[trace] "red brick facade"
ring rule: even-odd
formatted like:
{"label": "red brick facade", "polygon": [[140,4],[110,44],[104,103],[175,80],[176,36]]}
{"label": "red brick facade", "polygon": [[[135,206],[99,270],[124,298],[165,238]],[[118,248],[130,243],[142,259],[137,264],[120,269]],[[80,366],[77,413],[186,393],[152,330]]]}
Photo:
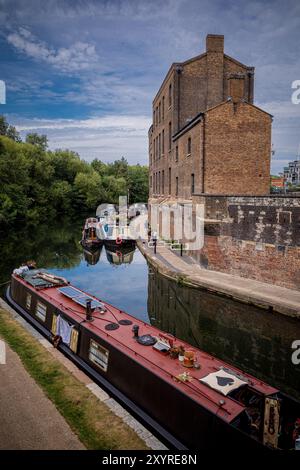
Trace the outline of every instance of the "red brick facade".
{"label": "red brick facade", "polygon": [[153,123],[149,131],[150,199],[161,200],[167,198],[190,199],[193,194],[242,194],[261,195],[269,193],[271,142],[271,116],[253,105],[254,68],[246,66],[224,54],[224,36],[208,35],[206,42],[206,53],[182,63],[176,63],[172,65],[153,102]]}

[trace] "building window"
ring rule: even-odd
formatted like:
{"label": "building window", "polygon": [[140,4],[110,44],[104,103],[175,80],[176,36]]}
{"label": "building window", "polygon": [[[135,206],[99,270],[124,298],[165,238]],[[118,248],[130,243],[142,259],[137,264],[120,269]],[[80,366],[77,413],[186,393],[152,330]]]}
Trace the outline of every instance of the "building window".
{"label": "building window", "polygon": [[176,146],[175,155],[175,161],[178,162],[178,146]]}
{"label": "building window", "polygon": [[172,105],[172,85],[170,82],[169,89],[169,107],[173,106]]}
{"label": "building window", "polygon": [[163,195],[165,191],[164,190],[164,169],[162,172],[162,193]]}
{"label": "building window", "polygon": [[165,114],[165,98],[163,95],[162,102],[162,120],[164,120]]}
{"label": "building window", "polygon": [[159,102],[158,112],[159,118],[158,116],[159,122],[160,124],[161,120],[161,102]]}
{"label": "building window", "polygon": [[150,176],[150,189],[152,192],[152,176]]}
{"label": "building window", "polygon": [[44,322],[45,322],[46,318],[46,315],[47,309],[46,305],[42,304],[41,302],[37,302],[36,308],[36,312],[35,312],[37,317]]}
{"label": "building window", "polygon": [[165,148],[164,139],[164,130],[162,130],[162,155],[164,155],[164,146]]}
{"label": "building window", "polygon": [[171,195],[171,168],[169,168],[169,195]]}
{"label": "building window", "polygon": [[171,136],[172,130],[172,125],[170,121],[169,124],[169,151],[171,150],[172,138],[172,134]]}
{"label": "building window", "polygon": [[31,301],[32,297],[31,294],[27,293],[26,298],[26,309],[29,310],[30,310],[31,306]]}
{"label": "building window", "polygon": [[191,174],[191,193],[193,194],[195,190],[195,179],[194,174]]}
{"label": "building window", "polygon": [[153,111],[153,127],[155,127],[155,108]]}
{"label": "building window", "polygon": [[159,170],[158,177],[158,194],[162,193],[161,192],[161,173]]}
{"label": "building window", "polygon": [[93,340],[90,341],[89,354],[89,360],[96,364],[99,368],[105,372],[106,372],[108,367],[109,351],[103,347],[101,346]]}
{"label": "building window", "polygon": [[191,137],[189,137],[187,143],[187,154],[190,155],[191,153],[191,147],[192,143],[191,141]]}
{"label": "building window", "polygon": [[176,177],[176,196],[178,196],[178,177]]}

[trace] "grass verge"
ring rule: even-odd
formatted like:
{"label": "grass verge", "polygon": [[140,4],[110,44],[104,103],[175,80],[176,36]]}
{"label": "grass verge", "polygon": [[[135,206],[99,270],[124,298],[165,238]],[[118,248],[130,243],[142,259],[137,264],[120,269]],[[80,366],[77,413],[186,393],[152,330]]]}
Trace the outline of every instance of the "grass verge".
{"label": "grass verge", "polygon": [[86,448],[91,449],[123,450],[128,449],[147,449],[145,444],[130,427],[129,427],[104,404],[100,401],[77,379],[34,338],[4,309],[0,309],[0,335],[18,355],[28,372],[41,387],[45,393],[68,423],[72,429],[77,435]]}

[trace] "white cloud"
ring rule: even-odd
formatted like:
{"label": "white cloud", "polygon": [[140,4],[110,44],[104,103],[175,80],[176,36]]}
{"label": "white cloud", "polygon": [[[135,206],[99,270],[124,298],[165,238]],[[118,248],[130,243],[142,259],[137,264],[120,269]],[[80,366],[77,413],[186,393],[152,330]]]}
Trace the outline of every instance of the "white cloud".
{"label": "white cloud", "polygon": [[17,32],[15,32],[8,34],[7,39],[8,43],[15,47],[19,52],[24,53],[29,57],[37,60],[46,62],[62,72],[76,72],[91,69],[99,62],[99,58],[96,52],[94,45],[86,42],[77,41],[68,48],[62,47],[56,50],[37,38],[26,28],[20,27]]}
{"label": "white cloud", "polygon": [[102,117],[93,117],[85,120],[65,119],[50,120],[40,119],[22,119],[14,118],[13,123],[21,133],[23,138],[29,132],[33,132],[44,133],[48,136],[50,149],[65,148],[78,152],[82,158],[90,161],[94,158],[99,158],[105,161],[112,161],[123,156],[131,163],[147,164],[148,160],[147,149],[148,149],[147,134],[150,123],[150,119],[146,116],[111,115]]}
{"label": "white cloud", "polygon": [[300,118],[300,104],[298,105],[293,104],[291,101],[273,101],[269,102],[263,103],[257,105],[274,116],[275,120],[284,119],[289,119]]}

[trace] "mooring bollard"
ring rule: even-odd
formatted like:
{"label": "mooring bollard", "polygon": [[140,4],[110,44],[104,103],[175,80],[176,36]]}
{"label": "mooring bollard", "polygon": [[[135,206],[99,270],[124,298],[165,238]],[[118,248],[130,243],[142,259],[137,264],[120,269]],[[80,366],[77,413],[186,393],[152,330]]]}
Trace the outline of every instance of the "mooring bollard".
{"label": "mooring bollard", "polygon": [[154,248],[154,254],[156,254],[157,243],[157,239],[156,238],[153,240]]}

